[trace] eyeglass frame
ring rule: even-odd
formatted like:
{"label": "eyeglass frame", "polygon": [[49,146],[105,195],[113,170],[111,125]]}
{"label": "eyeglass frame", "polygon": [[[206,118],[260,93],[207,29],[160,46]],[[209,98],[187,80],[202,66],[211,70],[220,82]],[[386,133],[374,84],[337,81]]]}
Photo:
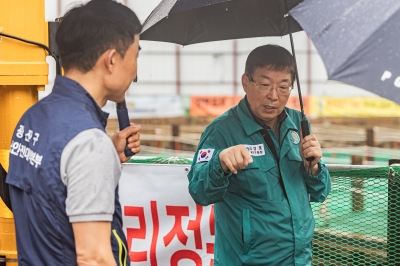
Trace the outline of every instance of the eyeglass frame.
{"label": "eyeglass frame", "polygon": [[[257,83],[250,75],[246,75],[251,83],[252,81],[259,89],[262,86],[266,87],[264,85],[260,84]],[[279,93],[277,88],[275,88],[275,90],[278,95],[285,96],[289,96],[291,92],[294,88],[293,86],[289,86],[289,90],[288,94],[283,94]],[[273,90],[273,86],[271,86],[272,88]],[[271,91],[271,89],[268,90]]]}

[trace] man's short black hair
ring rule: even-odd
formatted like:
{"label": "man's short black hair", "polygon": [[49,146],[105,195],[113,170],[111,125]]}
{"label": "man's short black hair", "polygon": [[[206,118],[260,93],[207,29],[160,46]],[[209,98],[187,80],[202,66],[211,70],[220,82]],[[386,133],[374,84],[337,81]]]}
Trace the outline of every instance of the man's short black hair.
{"label": "man's short black hair", "polygon": [[295,79],[295,67],[296,67],[294,59],[292,55],[289,51],[282,47],[277,45],[268,44],[268,45],[261,46],[254,49],[248,56],[246,61],[245,72],[247,76],[251,77],[258,68],[262,68],[266,67],[274,71],[286,71],[290,73],[292,78],[292,86]]}
{"label": "man's short black hair", "polygon": [[134,35],[141,32],[142,26],[138,18],[132,10],[125,6],[113,0],[93,0],[85,4],[75,7],[68,11],[62,19],[56,34],[56,42],[59,49],[62,65],[67,70],[75,67],[82,72],[85,73],[92,69],[102,53],[109,49],[115,49],[123,58],[130,45],[134,44]]}

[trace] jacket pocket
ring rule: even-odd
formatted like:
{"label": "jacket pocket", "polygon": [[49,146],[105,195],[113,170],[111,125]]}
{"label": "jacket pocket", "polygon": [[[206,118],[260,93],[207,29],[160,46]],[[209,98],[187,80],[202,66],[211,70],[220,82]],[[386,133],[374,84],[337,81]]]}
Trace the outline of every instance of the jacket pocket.
{"label": "jacket pocket", "polygon": [[274,159],[266,156],[262,161],[260,158],[254,159],[254,163],[251,164],[242,170],[243,175],[239,177],[240,187],[242,196],[246,198],[256,202],[260,200],[269,201],[282,201],[284,198],[283,192],[279,181],[280,175],[279,170],[276,163]]}
{"label": "jacket pocket", "polygon": [[[287,156],[288,160],[286,160],[286,169],[288,176],[292,177],[296,177],[300,175],[301,175],[300,170],[300,168],[303,163],[300,153],[298,149],[293,149],[289,151],[286,156]],[[292,180],[296,180],[298,181],[303,179],[299,178],[292,178]],[[297,183],[296,186],[298,185]]]}
{"label": "jacket pocket", "polygon": [[261,171],[268,171],[273,168],[277,166],[277,164],[272,156],[266,155],[265,156],[261,156],[253,157],[253,163],[250,164],[244,168],[244,170],[257,169]]}
{"label": "jacket pocket", "polygon": [[247,254],[249,251],[251,243],[252,238],[252,234],[251,230],[252,226],[251,227],[250,210],[248,209],[243,209],[242,214],[242,234],[243,246],[243,250],[244,254]]}

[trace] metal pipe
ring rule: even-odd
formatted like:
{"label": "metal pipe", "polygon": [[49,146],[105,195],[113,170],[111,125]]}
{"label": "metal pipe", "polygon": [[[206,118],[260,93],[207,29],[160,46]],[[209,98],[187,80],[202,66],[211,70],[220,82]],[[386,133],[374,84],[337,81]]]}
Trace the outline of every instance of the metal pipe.
{"label": "metal pipe", "polygon": [[[230,56],[232,55],[232,51],[225,50],[227,51],[185,51],[183,55],[181,56],[211,56],[215,57],[222,56]],[[175,55],[175,51],[170,50],[166,51],[160,50],[149,50],[145,51],[141,51],[139,56],[170,56]],[[238,56],[247,56],[249,52],[246,50],[238,50],[237,53]],[[303,55],[307,55],[307,50],[297,50],[297,54]],[[314,51],[309,52],[314,55],[318,55],[318,53]],[[323,81],[326,83],[326,80]]]}
{"label": "metal pipe", "polygon": [[237,41],[235,38],[232,43],[233,45],[232,49],[233,71],[233,94],[235,97],[238,93],[237,75],[238,54],[237,49]]}
{"label": "metal pipe", "polygon": [[57,17],[60,18],[62,13],[62,0],[57,0]]}
{"label": "metal pipe", "polygon": [[312,48],[311,45],[311,41],[307,36],[307,94],[309,97],[312,93],[312,56],[311,52]]}
{"label": "metal pipe", "polygon": [[365,169],[378,168],[381,166],[367,165],[351,165],[333,164],[326,164],[326,168],[327,168],[329,172],[338,171],[350,170]]}
{"label": "metal pipe", "polygon": [[180,62],[180,49],[179,45],[175,45],[176,48],[175,49],[176,69],[176,94],[179,95],[181,94],[181,71]]}

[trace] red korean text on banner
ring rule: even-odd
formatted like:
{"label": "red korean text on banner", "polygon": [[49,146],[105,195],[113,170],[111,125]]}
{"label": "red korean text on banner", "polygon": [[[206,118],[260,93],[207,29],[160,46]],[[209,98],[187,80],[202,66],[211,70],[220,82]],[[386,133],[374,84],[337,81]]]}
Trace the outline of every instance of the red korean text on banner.
{"label": "red korean text on banner", "polygon": [[147,251],[143,251],[137,252],[131,251],[132,239],[145,239],[146,237],[146,226],[144,212],[144,208],[142,207],[130,206],[125,206],[124,209],[124,215],[127,216],[134,216],[138,217],[140,227],[138,228],[127,228],[127,242],[128,246],[129,254],[131,261],[136,262],[147,261]]}
{"label": "red korean text on banner", "polygon": [[202,266],[202,258],[195,252],[191,250],[179,250],[172,255],[170,263],[171,266],[178,266],[178,262],[183,259],[189,259],[195,262],[196,266]]}
{"label": "red korean text on banner", "polygon": [[[187,192],[187,178],[183,166],[152,166],[150,173],[147,168],[129,164],[124,167],[120,182],[120,199],[123,212],[123,223],[128,242],[127,246],[132,266],[142,266],[201,265],[208,266],[213,265],[215,230],[214,225],[213,206],[201,206],[196,204]],[[132,188],[139,192],[132,195]]]}
{"label": "red korean text on banner", "polygon": [[151,201],[151,211],[153,223],[153,234],[151,242],[150,255],[150,260],[151,266],[157,266],[156,248],[159,231],[159,226],[160,228],[158,215],[157,208],[157,202],[155,201]]}
{"label": "red korean text on banner", "polygon": [[[214,211],[214,205],[212,205],[209,221],[210,233],[213,236],[215,236],[215,228]],[[214,254],[214,243],[207,243],[206,246],[206,250],[208,254]],[[214,259],[211,259],[210,264],[210,266],[213,266],[214,264]]]}
{"label": "red korean text on banner", "polygon": [[[148,258],[147,251],[140,251],[138,252],[132,251],[132,243],[133,239],[146,239],[146,224],[144,212],[144,207],[132,206],[124,206],[124,215],[129,216],[138,217],[139,223],[139,228],[127,228],[127,240],[129,255],[131,262],[146,262]],[[150,249],[150,266],[157,266],[156,251],[156,246],[159,230],[159,223],[157,209],[157,203],[151,200],[150,205],[152,216],[153,233],[152,238]]]}
{"label": "red korean text on banner", "polygon": [[200,228],[201,224],[201,220],[203,211],[203,207],[197,204],[196,205],[196,219],[194,220],[190,220],[188,226],[188,230],[192,230],[194,232],[194,236],[195,244],[196,249],[202,249],[202,240]]}
{"label": "red korean text on banner", "polygon": [[175,222],[173,227],[169,233],[163,238],[164,240],[164,246],[168,246],[176,235],[179,240],[182,244],[186,245],[187,240],[188,238],[182,229],[182,216],[189,216],[189,207],[185,206],[166,206],[167,211],[167,215],[174,216],[175,216]]}

